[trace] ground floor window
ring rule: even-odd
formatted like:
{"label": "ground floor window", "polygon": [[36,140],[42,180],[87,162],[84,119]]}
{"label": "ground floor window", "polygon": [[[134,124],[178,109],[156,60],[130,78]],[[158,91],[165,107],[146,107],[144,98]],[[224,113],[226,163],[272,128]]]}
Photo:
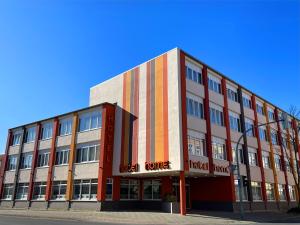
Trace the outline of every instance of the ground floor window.
{"label": "ground floor window", "polygon": [[46,186],[47,186],[46,182],[38,182],[34,183],[33,199],[37,200],[41,200],[45,199],[46,190]]}
{"label": "ground floor window", "polygon": [[295,186],[289,185],[288,188],[289,190],[290,200],[296,200],[296,197]]}
{"label": "ground floor window", "polygon": [[17,190],[16,199],[21,200],[27,200],[28,192],[28,185],[30,184],[26,183],[18,183],[17,188]]}
{"label": "ground floor window", "polygon": [[275,197],[274,184],[269,183],[265,183],[266,188],[267,200],[275,200]]}
{"label": "ground floor window", "polygon": [[13,184],[5,184],[3,188],[3,194],[2,199],[4,199],[8,200],[12,199],[13,188]]}
{"label": "ground floor window", "polygon": [[286,198],[285,185],[283,184],[278,184],[279,199],[282,200],[286,200]]}
{"label": "ground floor window", "polygon": [[157,200],[161,199],[161,181],[159,180],[145,180],[143,184],[144,184],[144,190],[143,199],[148,200]]}
{"label": "ground floor window", "polygon": [[106,200],[112,200],[113,184],[113,179],[111,178],[107,178],[106,187]]}
{"label": "ground floor window", "polygon": [[67,183],[66,181],[55,181],[53,182],[52,191],[52,199],[55,200],[64,200],[65,198],[66,193]]}
{"label": "ground floor window", "polygon": [[97,179],[91,179],[87,180],[74,180],[74,194],[73,199],[78,200],[96,200],[97,196]]}
{"label": "ground floor window", "polygon": [[[244,185],[243,179],[244,180],[242,177],[242,191],[241,189],[242,193],[242,199],[243,201],[247,201],[248,199],[248,194],[247,187],[248,186]],[[239,193],[239,184],[238,180],[235,180],[235,189],[236,201],[239,201],[240,200]]]}
{"label": "ground floor window", "polygon": [[254,202],[255,201],[263,200],[262,199],[261,183],[260,182],[251,182],[252,194]]}
{"label": "ground floor window", "polygon": [[120,188],[120,198],[123,200],[137,200],[139,197],[139,181],[137,180],[122,179],[121,181]]}

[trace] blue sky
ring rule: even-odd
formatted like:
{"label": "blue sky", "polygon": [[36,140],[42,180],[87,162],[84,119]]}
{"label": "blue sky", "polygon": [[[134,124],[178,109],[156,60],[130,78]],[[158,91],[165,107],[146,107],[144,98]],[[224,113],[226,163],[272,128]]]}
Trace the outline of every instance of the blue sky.
{"label": "blue sky", "polygon": [[181,48],[280,107],[287,110],[291,104],[300,107],[300,1],[277,0],[253,1],[159,1],[109,1],[81,0],[68,1],[64,0],[21,1],[3,0],[0,5],[0,152],[4,151],[8,128],[20,125],[88,106],[89,88],[144,61],[175,47]]}

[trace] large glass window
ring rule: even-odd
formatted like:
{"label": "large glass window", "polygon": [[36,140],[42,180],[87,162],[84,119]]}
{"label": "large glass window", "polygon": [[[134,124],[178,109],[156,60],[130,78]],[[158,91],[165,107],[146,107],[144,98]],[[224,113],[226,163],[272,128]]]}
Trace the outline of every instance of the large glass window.
{"label": "large glass window", "polygon": [[282,166],[281,159],[280,155],[274,154],[274,156],[275,168],[278,170],[282,170]]}
{"label": "large glass window", "polygon": [[229,100],[236,102],[240,102],[238,100],[238,96],[237,92],[231,89],[227,89],[227,93],[228,99],[231,99]]}
{"label": "large glass window", "polygon": [[265,183],[266,188],[267,200],[275,200],[275,197],[274,184],[269,183]]}
{"label": "large glass window", "polygon": [[205,144],[205,140],[203,139],[194,137],[190,135],[188,135],[188,147],[190,155],[201,156],[206,156]]}
{"label": "large glass window", "polygon": [[36,128],[34,127],[29,127],[31,128],[27,128],[25,134],[25,143],[33,142],[35,139],[36,132]]}
{"label": "large glass window", "polygon": [[245,119],[245,129],[249,131],[247,131],[247,136],[252,137],[254,136],[254,126],[253,121],[249,119]]}
{"label": "large glass window", "polygon": [[288,186],[289,192],[290,200],[295,201],[296,199],[296,197],[295,186],[290,185]]}
{"label": "large glass window", "polygon": [[281,201],[286,200],[286,198],[285,185],[283,184],[278,184],[278,188],[279,198]]}
{"label": "large glass window", "polygon": [[41,138],[42,140],[52,138],[53,126],[52,122],[48,122],[50,123],[46,123],[42,125],[41,136]]}
{"label": "large glass window", "polygon": [[16,155],[9,155],[8,159],[7,170],[14,170],[16,169],[17,157]]}
{"label": "large glass window", "polygon": [[251,186],[252,190],[253,200],[257,201],[262,200],[262,199],[261,183],[260,182],[251,182]]}
{"label": "large glass window", "polygon": [[58,150],[56,153],[56,160],[55,165],[64,165],[68,164],[69,158],[69,149],[64,149],[62,150]]}
{"label": "large glass window", "polygon": [[102,113],[99,111],[95,111],[97,112],[88,113],[81,115],[80,114],[79,121],[79,132],[86,131],[99,128],[102,126]]}
{"label": "large glass window", "polygon": [[[248,186],[244,185],[243,179],[244,181],[244,177],[242,177],[242,199],[243,201],[247,201],[248,199],[248,194],[247,187]],[[239,201],[240,200],[239,193],[239,187],[238,180],[233,181],[235,182],[235,189],[236,201]]]}
{"label": "large glass window", "polygon": [[55,181],[53,182],[52,191],[52,199],[55,200],[64,200],[65,198],[66,193],[67,183],[66,181]]}
{"label": "large glass window", "polygon": [[226,160],[227,156],[226,158],[226,151],[225,144],[221,142],[214,140],[213,139],[212,145],[213,155],[214,159],[217,159]]}
{"label": "large glass window", "polygon": [[19,145],[21,141],[21,133],[19,132],[17,132],[13,134],[12,141],[12,146]]}
{"label": "large glass window", "polygon": [[270,167],[270,159],[269,152],[264,151],[262,155],[263,167],[269,169]]}
{"label": "large glass window", "polygon": [[157,200],[161,199],[160,195],[161,191],[161,181],[159,180],[145,180],[144,183],[144,190],[143,199],[148,200]]}
{"label": "large glass window", "polygon": [[222,111],[215,109],[210,107],[210,117],[211,123],[221,126],[224,126],[223,113]]}
{"label": "large glass window", "polygon": [[12,199],[13,188],[13,184],[4,184],[3,190],[3,194],[2,199],[8,200]]}
{"label": "large glass window", "polygon": [[[243,149],[241,148],[238,149],[239,155],[239,163],[245,164],[243,163],[245,162],[244,159]],[[236,148],[234,147],[232,147],[232,151],[233,163],[236,163],[237,162],[236,153]]]}
{"label": "large glass window", "polygon": [[113,186],[113,179],[111,178],[107,178],[106,187],[106,200],[112,200]]}
{"label": "large glass window", "polygon": [[59,126],[59,134],[60,136],[67,135],[71,134],[72,132],[72,119],[63,119],[65,120],[61,120]]}
{"label": "large glass window", "polygon": [[262,114],[260,115],[265,115],[264,110],[262,105],[258,104],[256,104],[257,113]]}
{"label": "large glass window", "polygon": [[211,77],[213,76],[209,74],[208,79],[208,85],[209,89],[215,92],[220,94],[222,93],[221,89],[221,85],[220,81],[216,81],[218,80]]}
{"label": "large glass window", "polygon": [[44,200],[45,198],[46,190],[46,186],[47,186],[46,182],[37,182],[35,183],[34,184],[33,195],[33,199],[38,200]]}
{"label": "large glass window", "polygon": [[241,132],[241,125],[239,116],[234,114],[230,113],[229,118],[230,122],[230,126],[231,130],[233,130],[237,132]]}
{"label": "large glass window", "polygon": [[20,169],[27,169],[31,168],[32,162],[32,153],[23,153],[21,157],[21,165]]}
{"label": "large glass window", "polygon": [[202,82],[202,76],[201,72],[196,71],[191,68],[188,66],[186,66],[186,78],[195,82],[199,84],[202,84],[203,80]]}
{"label": "large glass window", "polygon": [[265,128],[263,127],[259,127],[259,134],[260,140],[267,141],[267,133]]}
{"label": "large glass window", "polygon": [[278,136],[276,131],[271,131],[271,140],[273,145],[278,145]]}
{"label": "large glass window", "polygon": [[74,180],[74,194],[73,198],[76,200],[96,200],[97,196],[97,179],[94,179],[90,180]]}
{"label": "large glass window", "polygon": [[139,197],[139,181],[137,180],[125,179],[121,179],[120,190],[120,196],[121,200],[137,200]]}
{"label": "large glass window", "polygon": [[194,116],[198,118],[202,119],[204,118],[203,105],[203,104],[197,101],[187,97],[187,103],[186,101],[187,110],[187,114],[191,116]]}
{"label": "large glass window", "polygon": [[28,190],[28,185],[30,184],[26,183],[18,183],[17,186],[17,190],[16,199],[21,200],[27,200]]}
{"label": "large glass window", "polygon": [[275,118],[274,111],[268,110],[268,113],[269,121],[275,121]]}
{"label": "large glass window", "polygon": [[39,151],[38,158],[38,165],[36,166],[40,167],[44,167],[49,166],[49,160],[50,154],[49,150],[43,151],[43,149],[40,153]]}
{"label": "large glass window", "polygon": [[250,99],[251,98],[248,98],[243,96],[242,98],[243,102],[243,106],[250,109],[252,108],[252,103]]}
{"label": "large glass window", "polygon": [[253,151],[249,152],[248,151],[249,165],[253,166],[257,166],[257,153]]}
{"label": "large glass window", "polygon": [[76,163],[90,162],[99,160],[99,156],[100,146],[98,145],[94,145],[90,146],[85,146],[77,149],[76,154]]}

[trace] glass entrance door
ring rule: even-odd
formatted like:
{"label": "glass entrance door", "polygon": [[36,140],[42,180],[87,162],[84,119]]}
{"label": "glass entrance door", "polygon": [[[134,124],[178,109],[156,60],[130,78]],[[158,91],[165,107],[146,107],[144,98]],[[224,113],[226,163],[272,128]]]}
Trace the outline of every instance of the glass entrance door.
{"label": "glass entrance door", "polygon": [[[173,195],[177,197],[176,198],[177,202],[180,202],[180,190],[179,183],[178,181],[174,181],[172,186],[173,194]],[[186,183],[186,208],[189,209],[191,208],[190,199],[190,184],[188,183]]]}

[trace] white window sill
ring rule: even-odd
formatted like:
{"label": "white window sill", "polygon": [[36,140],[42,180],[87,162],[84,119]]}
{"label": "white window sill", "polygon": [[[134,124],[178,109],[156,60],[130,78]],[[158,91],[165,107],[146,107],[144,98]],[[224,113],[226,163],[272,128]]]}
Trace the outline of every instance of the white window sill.
{"label": "white window sill", "polygon": [[24,142],[24,144],[27,144],[34,143],[34,139],[33,141]]}
{"label": "white window sill", "polygon": [[77,163],[74,163],[74,165],[88,164],[93,163],[97,163],[100,161],[98,160],[94,161],[90,161]]}
{"label": "white window sill", "polygon": [[73,134],[71,133],[67,134],[58,135],[57,137],[62,137],[71,136]]}
{"label": "white window sill", "polygon": [[31,170],[31,168],[22,168],[18,171],[26,171]]}
{"label": "white window sill", "polygon": [[46,141],[52,139],[52,137],[48,137],[50,138],[40,139],[40,141]]}
{"label": "white window sill", "polygon": [[62,167],[70,165],[68,164],[60,164],[56,165],[53,166],[57,167]]}
{"label": "white window sill", "polygon": [[97,128],[95,128],[81,131],[76,132],[78,133],[83,133],[96,130],[101,129],[101,127]]}

